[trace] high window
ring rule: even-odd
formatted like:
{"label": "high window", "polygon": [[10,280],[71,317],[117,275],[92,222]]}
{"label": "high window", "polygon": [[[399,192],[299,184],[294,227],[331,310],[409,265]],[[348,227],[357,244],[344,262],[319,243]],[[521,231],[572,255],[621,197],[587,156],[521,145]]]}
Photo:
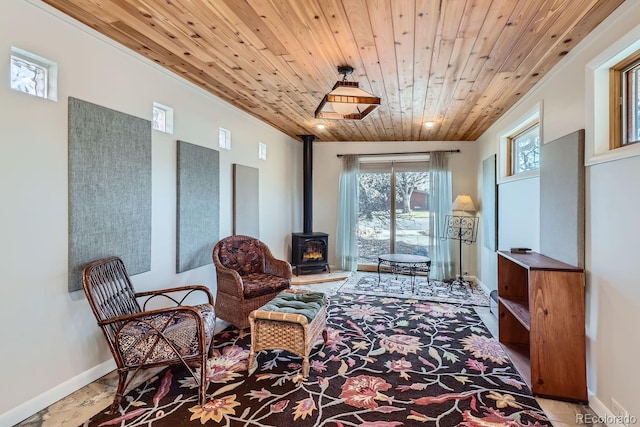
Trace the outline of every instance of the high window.
{"label": "high window", "polygon": [[219,130],[219,147],[224,149],[231,150],[231,131],[220,127]]}
{"label": "high window", "polygon": [[585,85],[585,105],[586,109],[585,132],[585,165],[591,165],[640,155],[640,144],[636,143],[640,138],[639,124],[640,120],[639,110],[640,48],[640,26],[636,26],[630,31],[611,44],[586,64]]}
{"label": "high window", "polygon": [[539,169],[540,163],[539,159],[540,149],[540,125],[537,121],[525,125],[515,133],[508,137],[508,154],[507,158],[509,163],[508,167],[509,175],[516,175],[521,173]]}
{"label": "high window", "polygon": [[539,175],[540,161],[540,152],[542,141],[543,126],[542,113],[543,106],[541,102],[534,105],[527,111],[502,130],[498,135],[499,142],[497,180],[499,184],[515,180],[534,178]]}
{"label": "high window", "polygon": [[640,52],[636,52],[611,68],[610,79],[611,102],[610,117],[610,148],[615,149],[630,144],[640,142]]}
{"label": "high window", "polygon": [[53,100],[57,100],[57,64],[44,58],[16,47],[12,47],[10,61],[10,85],[12,89],[38,97]]}
{"label": "high window", "polygon": [[156,102],[153,102],[153,109],[152,128],[158,131],[171,134],[173,133],[173,109],[169,107]]}

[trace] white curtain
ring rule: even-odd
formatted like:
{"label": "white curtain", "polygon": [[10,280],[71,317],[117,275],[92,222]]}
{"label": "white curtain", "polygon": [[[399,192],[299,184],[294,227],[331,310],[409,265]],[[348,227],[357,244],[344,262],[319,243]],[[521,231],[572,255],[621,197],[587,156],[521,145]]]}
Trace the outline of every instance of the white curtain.
{"label": "white curtain", "polygon": [[336,236],[336,255],[339,268],[348,271],[353,271],[357,270],[358,258],[357,233],[359,205],[359,191],[358,179],[359,167],[358,156],[354,155],[346,155],[342,157],[342,171],[339,183],[339,199],[338,214]]}
{"label": "white curtain", "polygon": [[429,213],[430,240],[429,245],[431,249],[429,255],[431,259],[431,278],[438,280],[444,280],[454,277],[454,266],[452,261],[452,257],[450,241],[443,236],[446,216],[450,214],[452,199],[452,186],[451,173],[449,169],[447,153],[441,152],[433,152],[430,156],[430,180],[431,190],[429,193]]}

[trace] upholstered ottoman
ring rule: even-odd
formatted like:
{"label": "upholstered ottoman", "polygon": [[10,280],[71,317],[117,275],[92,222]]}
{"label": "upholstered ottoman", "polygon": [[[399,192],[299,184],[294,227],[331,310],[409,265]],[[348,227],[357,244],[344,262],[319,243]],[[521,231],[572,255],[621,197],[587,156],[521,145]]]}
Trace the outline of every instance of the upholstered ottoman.
{"label": "upholstered ottoman", "polygon": [[263,350],[286,350],[303,358],[302,375],[306,378],[309,373],[309,354],[318,336],[321,331],[325,345],[327,341],[326,316],[327,299],[324,293],[316,292],[289,290],[279,293],[273,300],[250,313],[249,320],[251,331],[251,348],[248,367],[252,367],[257,353]]}

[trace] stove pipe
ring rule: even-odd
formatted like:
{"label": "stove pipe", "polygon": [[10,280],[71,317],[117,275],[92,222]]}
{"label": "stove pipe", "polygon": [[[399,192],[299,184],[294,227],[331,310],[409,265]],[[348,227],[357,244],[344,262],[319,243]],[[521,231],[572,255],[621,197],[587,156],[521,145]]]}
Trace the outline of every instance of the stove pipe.
{"label": "stove pipe", "polygon": [[312,167],[313,163],[312,144],[315,138],[315,135],[299,135],[303,143],[303,231],[305,234],[312,233],[313,226],[312,215],[312,196]]}

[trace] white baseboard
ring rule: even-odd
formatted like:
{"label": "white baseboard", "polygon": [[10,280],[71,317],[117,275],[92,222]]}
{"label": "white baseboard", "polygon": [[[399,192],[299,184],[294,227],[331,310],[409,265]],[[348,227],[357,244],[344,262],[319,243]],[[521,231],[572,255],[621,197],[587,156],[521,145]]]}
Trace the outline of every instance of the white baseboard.
{"label": "white baseboard", "polygon": [[12,426],[33,415],[81,388],[116,369],[115,361],[111,359],[84,372],[64,382],[20,405],[4,413],[0,414],[0,426]]}
{"label": "white baseboard", "polygon": [[595,412],[599,419],[597,420],[592,420],[593,423],[603,423],[610,427],[618,426],[623,427],[628,425],[623,423],[624,420],[617,417],[610,411],[608,407],[599,400],[596,395],[589,391],[589,405],[591,409]]}

